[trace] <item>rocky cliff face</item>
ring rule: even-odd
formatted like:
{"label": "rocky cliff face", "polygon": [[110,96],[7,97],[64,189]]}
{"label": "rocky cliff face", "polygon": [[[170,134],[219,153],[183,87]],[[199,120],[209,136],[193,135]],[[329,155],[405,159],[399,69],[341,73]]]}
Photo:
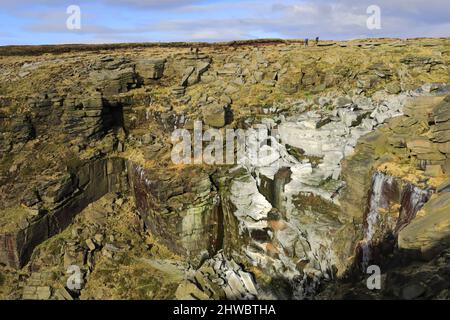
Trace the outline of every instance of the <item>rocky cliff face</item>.
{"label": "rocky cliff face", "polygon": [[[387,39],[380,41],[322,43],[306,48],[299,42],[263,42],[171,47],[149,46],[144,48],[119,46],[108,51],[59,52],[30,56],[26,54],[1,57],[0,98],[0,261],[3,272],[0,297],[19,298],[60,299],[104,297],[228,299],[334,297],[329,288],[347,277],[360,278],[369,264],[379,264],[389,277],[391,271],[414,258],[431,259],[448,247],[448,210],[450,135],[449,62],[448,39],[401,40]],[[193,151],[191,164],[176,164],[171,161],[172,133],[175,129],[193,130],[195,121],[202,121],[203,133],[213,128],[225,134],[227,129],[245,129],[245,144],[232,146],[232,155],[243,154],[239,161],[225,165],[203,163]],[[67,268],[73,264],[83,269],[83,287],[73,290],[66,287]],[[107,269],[122,279],[112,285]],[[268,135],[261,137],[250,129],[264,130]],[[255,157],[254,151],[266,153],[264,157]],[[210,145],[203,141],[203,151]]]}
{"label": "rocky cliff face", "polygon": [[154,171],[150,169],[146,169],[130,161],[128,173],[137,208],[144,219],[147,228],[169,248],[175,252],[189,257],[193,264],[198,263],[202,256],[212,254],[221,249],[222,243],[219,230],[223,228],[221,222],[222,214],[217,193],[208,173],[200,171],[194,168],[189,172],[175,173]]}
{"label": "rocky cliff face", "polygon": [[[74,216],[87,206],[109,192],[126,192],[128,187],[126,176],[123,176],[124,160],[116,157],[111,159],[99,160],[81,166],[78,173],[74,175],[68,174],[46,186],[46,192],[42,196],[42,204],[33,203],[29,208],[24,204],[3,210],[6,225],[2,227],[7,228],[1,236],[2,244],[0,255],[2,263],[18,268],[23,266],[28,261],[35,246],[47,239],[61,232],[72,223]],[[25,199],[34,202],[35,198]],[[33,194],[29,196],[37,196]]]}

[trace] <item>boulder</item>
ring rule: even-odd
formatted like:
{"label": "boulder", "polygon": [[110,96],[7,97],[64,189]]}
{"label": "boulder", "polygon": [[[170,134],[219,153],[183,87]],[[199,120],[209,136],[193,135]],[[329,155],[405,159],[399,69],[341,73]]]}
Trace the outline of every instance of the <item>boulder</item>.
{"label": "boulder", "polygon": [[444,131],[440,131],[434,132],[433,137],[434,138],[432,138],[434,142],[443,143],[445,143],[450,142],[450,130],[446,130]]}
{"label": "boulder", "polygon": [[180,85],[182,87],[186,87],[188,85],[188,81],[192,74],[194,73],[195,67],[191,66],[190,66],[186,68],[183,73],[182,78]]}
{"label": "boulder", "polygon": [[297,92],[299,88],[298,83],[297,81],[294,81],[286,77],[283,77],[279,82],[278,80],[278,85],[281,90],[287,94],[293,94]]}
{"label": "boulder", "polygon": [[348,97],[338,97],[335,102],[336,107],[339,108],[350,107],[353,103],[352,99],[351,99]]}
{"label": "boulder", "polygon": [[436,60],[434,57],[422,56],[411,55],[401,59],[400,62],[413,68],[419,68],[424,70],[428,72],[430,71],[432,67],[442,63],[442,61]]}
{"label": "boulder", "polygon": [[145,85],[146,84],[150,83],[151,80],[155,80],[159,79],[163,76],[165,64],[165,59],[141,59],[136,62],[136,71],[143,81]]}
{"label": "boulder", "polygon": [[364,76],[360,76],[357,83],[358,88],[363,89],[370,89],[372,88],[378,83],[379,79],[377,76],[363,75]]}
{"label": "boulder", "polygon": [[442,101],[442,102],[437,105],[433,108],[432,113],[434,119],[436,123],[445,122],[450,121],[450,95],[447,95]]}
{"label": "boulder", "polygon": [[433,143],[426,138],[424,137],[420,137],[407,141],[407,146],[411,151],[411,152],[415,154],[428,153],[435,151],[435,149]]}
{"label": "boulder", "polygon": [[226,110],[224,106],[220,104],[216,103],[205,105],[202,109],[203,120],[205,124],[211,126],[211,127],[220,128],[226,125]]}
{"label": "boulder", "polygon": [[136,86],[137,80],[137,74],[135,73],[134,66],[129,65],[125,65],[120,67],[116,69],[102,69],[91,72],[90,77],[92,82],[95,83],[100,90],[107,97],[120,93],[127,92],[131,88]]}
{"label": "boulder", "polygon": [[386,91],[390,94],[397,94],[401,92],[401,87],[399,82],[390,82],[390,83],[386,85]]}
{"label": "boulder", "polygon": [[415,299],[421,296],[425,293],[426,289],[424,286],[419,283],[411,283],[413,284],[409,284],[402,288],[401,294],[401,298],[406,300],[410,300]]}
{"label": "boulder", "polygon": [[450,192],[444,192],[437,195],[422,208],[422,214],[416,218],[407,226],[401,230],[398,236],[398,242],[399,248],[408,251],[418,252],[423,258],[427,259],[431,258],[442,250],[450,246]]}
{"label": "boulder", "polygon": [[419,121],[423,121],[427,122],[434,107],[443,100],[443,97],[424,96],[422,97],[416,97],[413,99],[409,99],[406,103],[403,109],[404,114]]}
{"label": "boulder", "polygon": [[324,81],[325,79],[325,75],[322,71],[318,70],[313,67],[309,67],[302,70],[302,73],[300,79],[300,83],[302,87],[310,89],[315,92],[321,91],[321,90],[325,89],[326,85]]}
{"label": "boulder", "polygon": [[199,82],[203,73],[205,73],[208,69],[210,65],[210,60],[208,59],[203,59],[205,60],[201,60],[197,61],[194,65],[189,65],[183,72],[183,74],[181,82],[181,86],[185,86],[184,87],[195,84]]}
{"label": "boulder", "polygon": [[417,137],[419,138],[414,138],[406,142],[408,150],[410,148],[411,153],[416,156],[420,160],[441,161],[446,159],[445,155],[440,152],[439,151],[436,144],[433,144],[428,138],[424,137]]}
{"label": "boulder", "polygon": [[432,177],[438,177],[443,175],[442,166],[440,165],[427,165],[425,172],[425,175]]}

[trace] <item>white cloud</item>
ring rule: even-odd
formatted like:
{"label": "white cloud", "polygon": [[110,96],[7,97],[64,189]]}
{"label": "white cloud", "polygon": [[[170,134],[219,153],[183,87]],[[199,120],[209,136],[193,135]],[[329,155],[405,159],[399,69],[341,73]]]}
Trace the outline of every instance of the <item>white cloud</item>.
{"label": "white cloud", "polygon": [[[319,36],[323,39],[348,39],[358,37],[377,37],[450,36],[450,0],[326,0],[269,0],[265,1],[249,0],[212,0],[100,0],[95,2],[97,12],[85,12],[85,17],[80,34],[89,35],[89,40],[103,39],[111,41],[133,41],[141,38],[145,41],[216,41],[240,39],[246,39],[254,37],[311,38]],[[22,32],[45,33],[64,33],[66,15],[59,0],[43,0],[39,1],[23,0],[8,1],[0,0],[1,5],[16,8],[11,11],[22,23]],[[367,7],[372,4],[380,5],[382,17],[382,30],[370,30],[366,29]],[[100,15],[110,11],[122,13],[126,18],[116,23],[110,19],[102,20],[92,16],[96,14]],[[32,4],[42,5],[38,11],[30,10]],[[94,4],[87,0],[76,0],[84,5]],[[6,30],[7,32],[16,34],[18,30]],[[148,18],[142,18],[143,14],[148,12]]]}

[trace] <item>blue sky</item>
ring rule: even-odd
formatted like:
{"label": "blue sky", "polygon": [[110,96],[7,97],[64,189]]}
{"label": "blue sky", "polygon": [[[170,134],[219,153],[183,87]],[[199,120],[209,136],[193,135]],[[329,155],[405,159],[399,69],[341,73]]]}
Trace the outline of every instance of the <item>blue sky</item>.
{"label": "blue sky", "polygon": [[[263,1],[251,0],[99,0],[0,0],[0,45],[19,44],[94,43],[164,41],[218,41],[263,38],[313,38],[317,36],[323,39],[350,39],[366,37],[418,37],[423,36],[450,37],[450,0],[267,0]],[[377,4],[381,10],[381,30],[369,30],[366,25],[368,5]],[[81,30],[68,30],[65,25],[69,15],[66,12],[68,5],[78,5],[81,10]]]}

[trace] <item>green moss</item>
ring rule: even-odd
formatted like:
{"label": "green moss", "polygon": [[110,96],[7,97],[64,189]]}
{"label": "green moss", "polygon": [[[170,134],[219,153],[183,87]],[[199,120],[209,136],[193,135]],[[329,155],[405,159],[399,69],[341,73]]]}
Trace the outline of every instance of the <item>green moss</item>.
{"label": "green moss", "polygon": [[0,212],[0,233],[13,233],[19,231],[19,222],[24,220],[28,217],[29,213],[25,208],[18,206],[8,208]]}
{"label": "green moss", "polygon": [[78,167],[79,168],[82,166],[83,162],[78,156],[74,155],[73,155],[70,157],[65,159],[64,163],[67,168],[69,172],[74,172],[74,173],[78,171]]}

